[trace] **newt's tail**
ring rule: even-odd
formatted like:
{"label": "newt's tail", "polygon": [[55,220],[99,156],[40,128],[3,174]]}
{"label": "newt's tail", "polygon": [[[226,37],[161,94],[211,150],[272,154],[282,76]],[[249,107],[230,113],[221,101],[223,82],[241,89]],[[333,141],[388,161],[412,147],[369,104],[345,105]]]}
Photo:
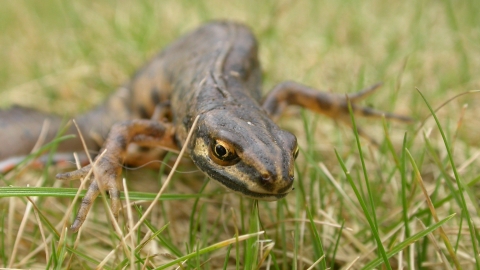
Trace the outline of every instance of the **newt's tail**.
{"label": "newt's tail", "polygon": [[[70,119],[42,112],[32,109],[18,106],[14,106],[5,110],[0,110],[0,173],[4,173],[23,160],[23,158],[53,140],[59,135],[78,135],[76,127],[71,123]],[[94,153],[101,147],[111,127],[115,123],[120,122],[128,119],[132,117],[131,106],[131,92],[127,87],[122,87],[114,93],[102,104],[82,115],[75,118],[85,141],[88,150]],[[76,152],[80,155],[84,154],[84,148],[78,136],[76,138],[63,140],[57,144],[54,159],[62,160],[66,157],[72,157],[72,153]]]}
{"label": "newt's tail", "polygon": [[[27,155],[38,149],[42,146],[50,142],[57,136],[59,131],[66,126],[64,134],[77,134],[74,126],[70,125],[66,127],[67,122],[58,116],[44,113],[36,110],[18,106],[5,110],[0,110],[0,173],[5,172],[21,161]],[[59,143],[57,149],[58,153],[62,153],[83,152],[83,148],[79,139],[70,139]],[[87,144],[89,148],[98,148],[91,139],[87,139]]]}

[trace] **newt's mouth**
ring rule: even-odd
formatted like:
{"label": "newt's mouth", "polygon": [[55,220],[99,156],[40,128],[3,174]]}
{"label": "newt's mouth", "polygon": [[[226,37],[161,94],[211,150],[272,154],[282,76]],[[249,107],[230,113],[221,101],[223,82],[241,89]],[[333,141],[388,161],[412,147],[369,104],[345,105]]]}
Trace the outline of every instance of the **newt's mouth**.
{"label": "newt's mouth", "polygon": [[292,186],[293,184],[287,187],[283,188],[281,193],[263,193],[250,190],[245,183],[241,182],[240,183],[236,180],[229,178],[221,174],[213,174],[213,175],[209,173],[208,175],[215,180],[227,188],[235,192],[254,199],[268,201],[275,201],[283,198],[289,194],[289,192],[293,190]]}
{"label": "newt's mouth", "polygon": [[249,193],[239,192],[242,194],[248,197],[259,200],[268,201],[275,201],[283,198],[287,196],[289,193],[272,194],[258,193],[250,191],[247,192]]}

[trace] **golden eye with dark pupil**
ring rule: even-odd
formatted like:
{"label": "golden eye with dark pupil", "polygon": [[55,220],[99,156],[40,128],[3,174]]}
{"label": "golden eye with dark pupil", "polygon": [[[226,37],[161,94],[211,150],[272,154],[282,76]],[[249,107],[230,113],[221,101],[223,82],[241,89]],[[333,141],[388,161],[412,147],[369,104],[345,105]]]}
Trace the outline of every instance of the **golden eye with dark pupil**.
{"label": "golden eye with dark pupil", "polygon": [[209,155],[212,160],[216,163],[223,166],[227,166],[235,164],[239,161],[239,157],[237,155],[233,146],[227,142],[218,139],[213,141],[212,142],[210,146]]}

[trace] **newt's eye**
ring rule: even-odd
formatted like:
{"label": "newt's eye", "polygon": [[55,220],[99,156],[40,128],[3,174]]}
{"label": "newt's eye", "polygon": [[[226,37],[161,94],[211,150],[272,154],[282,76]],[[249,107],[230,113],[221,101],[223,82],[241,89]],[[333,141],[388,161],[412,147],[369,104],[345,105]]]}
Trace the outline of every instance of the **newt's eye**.
{"label": "newt's eye", "polygon": [[294,151],[293,156],[295,160],[297,158],[299,153],[299,149],[298,145],[297,145]]}
{"label": "newt's eye", "polygon": [[220,144],[216,144],[215,147],[214,151],[217,157],[221,158],[221,159],[227,156],[228,156],[229,152],[227,150],[224,146]]}
{"label": "newt's eye", "polygon": [[210,158],[216,163],[223,166],[227,166],[232,165],[238,162],[239,158],[235,151],[235,148],[230,144],[224,141],[218,139],[213,141],[210,145],[209,154]]}

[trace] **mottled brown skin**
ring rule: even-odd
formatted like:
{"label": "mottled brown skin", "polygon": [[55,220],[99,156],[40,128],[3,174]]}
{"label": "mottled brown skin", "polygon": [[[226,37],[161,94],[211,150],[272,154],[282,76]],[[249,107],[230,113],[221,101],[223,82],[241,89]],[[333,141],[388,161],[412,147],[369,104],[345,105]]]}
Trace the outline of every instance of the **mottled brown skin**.
{"label": "mottled brown skin", "polygon": [[[322,92],[294,82],[285,82],[278,85],[261,101],[261,73],[257,55],[257,44],[255,38],[246,26],[232,22],[212,22],[201,27],[176,41],[137,72],[133,79],[109,98],[105,104],[79,118],[80,129],[86,134],[88,147],[93,148],[110,131],[102,149],[108,150],[97,162],[93,169],[94,180],[89,188],[71,229],[76,232],[84,221],[93,202],[103,188],[109,192],[113,214],[117,217],[120,210],[119,191],[117,184],[125,160],[135,163],[146,162],[128,159],[129,146],[133,143],[138,146],[158,146],[177,151],[184,146],[189,131],[195,118],[199,116],[198,124],[187,146],[188,154],[199,169],[229,189],[253,198],[267,200],[276,200],[285,196],[292,190],[294,175],[294,161],[298,153],[296,136],[279,128],[274,122],[288,105],[298,105],[333,118],[345,121],[349,115],[346,96]],[[406,117],[380,112],[353,104],[353,109],[356,114],[368,116],[384,116],[394,119],[408,121]],[[77,179],[86,176],[93,165],[89,165],[77,171],[57,175],[57,179]],[[353,103],[371,93],[377,85],[349,97]],[[80,150],[79,142],[61,144],[60,150]],[[4,118],[7,126],[11,122],[5,116],[9,111],[2,111],[0,115],[0,126]],[[13,153],[9,150],[8,155],[0,154],[0,160]],[[24,150],[13,154],[27,154]],[[0,136],[0,140],[10,139]]]}

